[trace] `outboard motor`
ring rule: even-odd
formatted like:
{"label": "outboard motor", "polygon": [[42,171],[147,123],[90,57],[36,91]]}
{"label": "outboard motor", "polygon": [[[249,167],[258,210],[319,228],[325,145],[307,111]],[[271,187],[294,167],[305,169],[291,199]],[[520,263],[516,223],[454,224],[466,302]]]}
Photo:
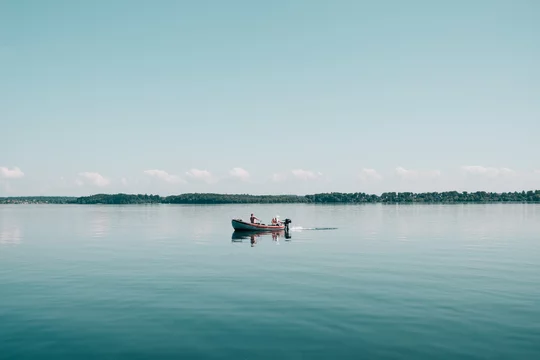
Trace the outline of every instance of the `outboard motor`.
{"label": "outboard motor", "polygon": [[288,233],[289,229],[289,225],[292,221],[291,220],[287,218],[288,219],[286,219],[283,221],[285,225],[285,229]]}

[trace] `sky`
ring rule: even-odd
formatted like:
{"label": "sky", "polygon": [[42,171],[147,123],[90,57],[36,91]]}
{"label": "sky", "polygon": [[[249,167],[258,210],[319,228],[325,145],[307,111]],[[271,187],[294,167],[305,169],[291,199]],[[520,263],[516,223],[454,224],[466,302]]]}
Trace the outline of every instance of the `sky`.
{"label": "sky", "polygon": [[23,0],[0,0],[0,196],[49,195],[79,196],[100,193],[143,193],[165,195],[193,192],[272,194],[305,194],[323,192],[448,191],[515,191],[540,189],[540,2],[533,0],[417,1],[317,1],[313,0],[237,1],[157,1],[97,0],[88,2]]}

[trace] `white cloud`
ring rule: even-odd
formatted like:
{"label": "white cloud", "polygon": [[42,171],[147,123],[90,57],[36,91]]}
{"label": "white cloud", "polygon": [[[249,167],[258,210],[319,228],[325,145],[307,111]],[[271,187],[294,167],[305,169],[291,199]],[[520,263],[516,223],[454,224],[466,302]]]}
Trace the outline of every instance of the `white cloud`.
{"label": "white cloud", "polygon": [[229,175],[235,178],[239,179],[243,181],[247,181],[250,177],[250,176],[249,172],[242,168],[236,167],[238,168],[233,168],[233,169],[229,171]]}
{"label": "white cloud", "polygon": [[360,172],[359,176],[360,180],[364,181],[371,180],[378,180],[382,179],[382,177],[376,170],[367,168],[363,168]]}
{"label": "white cloud", "polygon": [[[171,183],[182,183],[186,181],[184,180],[178,176],[170,174],[165,171],[161,170],[153,169],[151,170],[145,170],[144,173],[150,176],[155,177],[166,182]],[[127,179],[126,182],[127,184]]]}
{"label": "white cloud", "polygon": [[507,168],[502,168],[488,167],[478,166],[463,166],[462,169],[465,173],[474,175],[478,175],[492,177],[514,175],[515,171],[511,169]]}
{"label": "white cloud", "polygon": [[394,170],[397,176],[402,178],[403,179],[409,179],[409,180],[421,178],[437,178],[441,176],[441,172],[438,170],[434,170],[422,171],[406,169],[402,167],[398,167]]}
{"label": "white cloud", "polygon": [[14,167],[14,168],[10,170],[9,168],[5,167],[0,167],[0,178],[11,179],[16,179],[24,177],[24,173],[17,167]]}
{"label": "white cloud", "polygon": [[81,186],[86,182],[96,186],[103,187],[109,185],[110,183],[109,179],[108,179],[104,177],[100,174],[96,172],[82,172],[78,174],[80,178],[76,180],[76,184],[80,186]]}
{"label": "white cloud", "polygon": [[295,169],[288,172],[274,173],[272,176],[272,182],[282,182],[288,180],[290,175],[294,178],[305,181],[318,179],[324,175],[320,172],[316,172],[300,169]]}
{"label": "white cloud", "polygon": [[321,176],[322,176],[322,173],[318,172],[316,173],[311,171],[300,169],[295,169],[290,172],[293,174],[294,178],[295,177],[302,180],[312,180],[316,179]]}
{"label": "white cloud", "polygon": [[533,172],[536,174],[540,174],[540,169],[536,170]]}
{"label": "white cloud", "polygon": [[185,173],[191,178],[202,181],[208,183],[215,181],[215,180],[210,172],[206,170],[192,169]]}
{"label": "white cloud", "polygon": [[499,170],[499,174],[504,175],[513,175],[517,173],[513,170],[508,168],[500,168]]}
{"label": "white cloud", "polygon": [[124,177],[122,177],[121,180],[122,185],[126,186],[128,183],[127,179]]}
{"label": "white cloud", "polygon": [[414,179],[418,177],[418,172],[414,170],[408,170],[402,167],[397,167],[395,170],[396,175],[404,179]]}
{"label": "white cloud", "polygon": [[281,182],[286,180],[287,178],[287,176],[285,174],[281,173],[274,173],[272,176],[272,181],[277,182]]}

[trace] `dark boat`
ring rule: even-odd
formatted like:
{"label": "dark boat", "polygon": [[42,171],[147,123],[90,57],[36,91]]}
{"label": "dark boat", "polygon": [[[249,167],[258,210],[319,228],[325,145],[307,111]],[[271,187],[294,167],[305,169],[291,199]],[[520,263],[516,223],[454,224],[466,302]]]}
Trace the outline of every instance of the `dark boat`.
{"label": "dark boat", "polygon": [[286,219],[282,221],[275,225],[270,225],[255,223],[247,222],[240,219],[232,219],[231,222],[233,228],[237,231],[269,231],[284,230],[289,231],[289,225],[292,221],[290,219]]}

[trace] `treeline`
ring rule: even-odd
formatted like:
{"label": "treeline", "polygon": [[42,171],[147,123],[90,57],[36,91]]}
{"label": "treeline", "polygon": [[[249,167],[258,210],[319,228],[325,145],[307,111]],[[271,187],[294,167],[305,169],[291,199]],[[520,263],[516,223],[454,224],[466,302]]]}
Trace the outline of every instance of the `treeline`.
{"label": "treeline", "polygon": [[79,197],[75,199],[74,203],[79,204],[158,204],[162,202],[162,198],[158,195],[136,194],[121,194],[99,194],[83,197]]}
{"label": "treeline", "polygon": [[459,192],[455,191],[443,192],[418,193],[406,192],[389,192],[383,193],[379,196],[362,193],[327,193],[311,195],[305,195],[312,203],[351,203],[355,204],[360,203],[426,203],[481,203],[504,202],[540,202],[540,190],[535,191],[509,192],[497,193],[481,191],[475,192]]}
{"label": "treeline", "polygon": [[0,197],[0,204],[66,204],[73,203],[76,199],[76,197],[54,196],[26,196],[22,197]]}
{"label": "treeline", "polygon": [[158,195],[138,194],[99,194],[82,197],[14,197],[0,198],[0,204],[13,203],[81,204],[254,204],[291,203],[324,204],[352,204],[375,203],[391,204],[410,203],[484,203],[507,202],[540,202],[540,190],[535,191],[509,192],[497,193],[480,191],[476,192],[459,192],[455,191],[443,192],[416,193],[408,192],[387,192],[380,195],[361,193],[344,193],[332,192],[301,196],[295,195],[259,195],[237,194],[191,193],[162,197]]}
{"label": "treeline", "polygon": [[266,204],[277,203],[306,203],[310,201],[305,196],[289,195],[259,195],[237,194],[224,194],[202,193],[189,193],[179,195],[167,196],[162,199],[162,203],[175,204],[245,204],[262,203]]}

